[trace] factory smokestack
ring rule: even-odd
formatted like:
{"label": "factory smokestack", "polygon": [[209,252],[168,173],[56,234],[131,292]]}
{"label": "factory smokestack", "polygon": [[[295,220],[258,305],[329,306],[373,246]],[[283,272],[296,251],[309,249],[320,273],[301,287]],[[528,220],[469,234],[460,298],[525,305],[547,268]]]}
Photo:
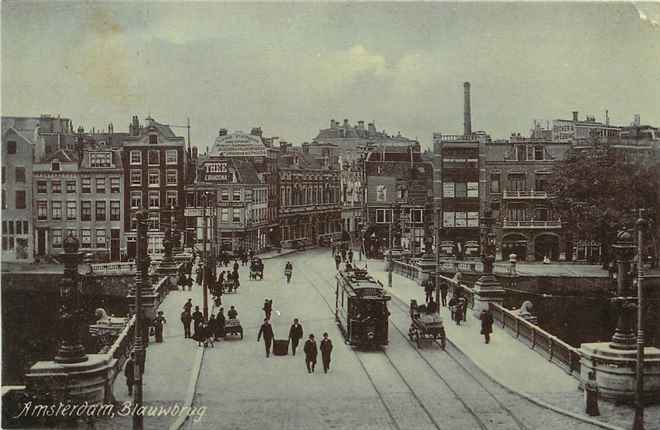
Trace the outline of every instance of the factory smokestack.
{"label": "factory smokestack", "polygon": [[470,95],[470,83],[465,81],[464,86],[464,136],[468,136],[472,134],[471,129],[471,118]]}

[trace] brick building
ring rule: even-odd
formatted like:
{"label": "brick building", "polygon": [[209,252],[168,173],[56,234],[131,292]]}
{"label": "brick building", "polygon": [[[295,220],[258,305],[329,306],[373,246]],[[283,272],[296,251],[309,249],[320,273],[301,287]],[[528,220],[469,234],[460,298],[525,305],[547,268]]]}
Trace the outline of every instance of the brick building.
{"label": "brick building", "polygon": [[164,250],[162,242],[165,230],[170,228],[171,216],[174,216],[175,235],[181,242],[185,228],[184,210],[185,198],[185,185],[189,178],[189,155],[185,147],[185,138],[175,135],[169,126],[157,122],[150,117],[146,118],[144,126],[139,123],[137,116],[134,116],[129,128],[129,132],[122,145],[122,158],[124,177],[124,226],[127,243],[126,251],[129,259],[134,258],[136,249],[136,229],[134,223],[135,212],[142,207],[148,211],[148,249],[153,258],[158,259]]}

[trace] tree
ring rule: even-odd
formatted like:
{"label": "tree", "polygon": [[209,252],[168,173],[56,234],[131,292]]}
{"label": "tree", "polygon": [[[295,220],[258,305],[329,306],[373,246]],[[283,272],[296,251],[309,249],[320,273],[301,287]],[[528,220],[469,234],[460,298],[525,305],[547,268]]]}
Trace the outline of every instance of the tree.
{"label": "tree", "polygon": [[[562,220],[566,233],[574,240],[595,240],[601,242],[604,268],[611,260],[611,248],[618,230],[625,228],[634,228],[634,222],[639,216],[638,209],[646,209],[648,218],[653,219],[658,206],[657,193],[659,174],[652,162],[653,158],[638,150],[617,148],[607,144],[595,144],[588,147],[574,148],[569,151],[566,158],[558,163],[550,180],[551,206]],[[654,241],[654,234],[648,236]]]}

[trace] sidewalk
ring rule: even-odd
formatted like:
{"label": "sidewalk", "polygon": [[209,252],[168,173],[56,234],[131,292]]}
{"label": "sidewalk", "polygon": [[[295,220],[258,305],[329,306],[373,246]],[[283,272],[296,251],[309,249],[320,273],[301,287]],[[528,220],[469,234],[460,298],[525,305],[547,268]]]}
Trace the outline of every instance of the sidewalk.
{"label": "sidewalk", "polygon": [[[188,298],[192,298],[193,306],[199,306],[202,310],[202,288],[195,283],[190,291],[171,291],[160,305],[159,310],[163,312],[167,322],[165,326],[163,343],[155,343],[152,336],[147,352],[143,388],[144,406],[160,406],[167,407],[175,404],[183,406],[189,387],[189,381],[196,360],[197,344],[194,340],[184,338],[183,327],[179,317]],[[152,429],[168,428],[177,418],[170,416],[144,417],[145,428]],[[115,399],[121,403],[133,400],[128,395],[123,372],[116,378],[113,388]],[[130,417],[116,417],[108,423],[114,428],[130,428]]]}
{"label": "sidewalk", "polygon": [[[486,345],[480,331],[480,322],[469,312],[466,321],[457,326],[451,321],[449,309],[442,306],[441,311],[448,339],[464,354],[493,379],[509,388],[574,414],[589,418],[584,412],[584,393],[578,389],[578,380],[550,362],[494,324],[490,344]],[[424,289],[414,281],[393,272],[393,288],[387,288],[387,273],[383,261],[369,259],[369,273],[382,282],[389,294],[402,300],[407,304],[413,299],[424,303]],[[632,407],[615,405],[609,402],[599,401],[601,416],[595,418],[599,421],[624,428],[629,428],[635,411]],[[646,429],[660,430],[660,404],[646,407]]]}
{"label": "sidewalk", "polygon": [[268,260],[274,258],[284,256],[298,252],[304,252],[308,250],[315,249],[319,246],[311,246],[305,247],[305,249],[301,251],[296,250],[298,249],[286,248],[281,249],[278,253],[278,250],[273,250],[263,253],[257,254],[256,256],[264,260]]}

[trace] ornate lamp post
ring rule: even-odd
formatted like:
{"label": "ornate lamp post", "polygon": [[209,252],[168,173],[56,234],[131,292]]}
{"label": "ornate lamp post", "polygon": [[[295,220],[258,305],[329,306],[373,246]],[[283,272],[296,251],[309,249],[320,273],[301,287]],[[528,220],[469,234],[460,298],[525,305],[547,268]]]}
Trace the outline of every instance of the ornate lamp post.
{"label": "ornate lamp post", "polygon": [[645,353],[644,349],[645,345],[644,324],[644,289],[643,283],[644,279],[643,250],[644,250],[643,243],[644,234],[648,224],[646,220],[640,212],[640,217],[636,222],[638,235],[637,252],[637,297],[638,301],[637,306],[637,349],[636,372],[636,385],[635,398],[636,406],[633,426],[633,430],[644,430],[644,401],[643,397],[644,377],[644,357]]}
{"label": "ornate lamp post", "polygon": [[481,220],[482,224],[482,233],[481,256],[483,264],[483,269],[484,275],[493,275],[493,266],[495,258],[496,248],[495,238],[496,236],[493,230],[493,226],[495,222],[495,218],[493,217],[491,209],[486,209]]}
{"label": "ornate lamp post", "polygon": [[[142,378],[146,356],[146,343],[148,340],[146,329],[147,325],[142,304],[142,294],[148,274],[149,259],[147,255],[147,228],[146,221],[148,216],[146,210],[142,209],[136,212],[137,238],[136,246],[137,248],[136,262],[137,266],[134,291],[135,299],[135,326],[134,330],[135,336],[133,351],[136,357],[134,374],[135,378],[134,403],[137,408],[141,408],[143,404],[143,383]],[[133,414],[133,429],[138,430],[143,430],[143,418],[142,414]]]}
{"label": "ornate lamp post", "polygon": [[81,316],[78,265],[80,263],[82,254],[78,252],[79,248],[79,241],[71,235],[62,242],[65,253],[61,256],[64,260],[64,275],[59,284],[60,294],[60,301],[59,329],[60,341],[54,362],[67,364],[84,362],[88,360],[83,346],[80,339]]}
{"label": "ornate lamp post", "polygon": [[208,206],[208,193],[204,191],[202,195],[203,203],[204,233],[204,239],[203,258],[204,264],[202,280],[203,288],[203,315],[205,320],[208,320],[208,294],[209,260],[207,251],[208,231],[208,225],[207,212],[206,210]]}
{"label": "ornate lamp post", "polygon": [[481,254],[483,265],[483,274],[477,281],[474,286],[475,298],[474,312],[477,316],[483,309],[488,309],[490,303],[500,304],[503,302],[504,292],[499,282],[493,273],[493,267],[495,258],[496,247],[495,234],[493,230],[493,226],[495,222],[491,209],[487,208],[484,212],[484,216],[481,219],[482,228],[481,235]]}
{"label": "ornate lamp post", "polygon": [[635,336],[633,332],[633,322],[635,307],[635,299],[632,295],[632,277],[631,265],[635,252],[635,247],[632,234],[629,231],[623,230],[617,234],[617,242],[612,246],[614,251],[617,264],[617,296],[611,300],[618,309],[618,316],[617,325],[610,346],[613,349],[624,350],[633,350],[636,348],[635,343]]}

